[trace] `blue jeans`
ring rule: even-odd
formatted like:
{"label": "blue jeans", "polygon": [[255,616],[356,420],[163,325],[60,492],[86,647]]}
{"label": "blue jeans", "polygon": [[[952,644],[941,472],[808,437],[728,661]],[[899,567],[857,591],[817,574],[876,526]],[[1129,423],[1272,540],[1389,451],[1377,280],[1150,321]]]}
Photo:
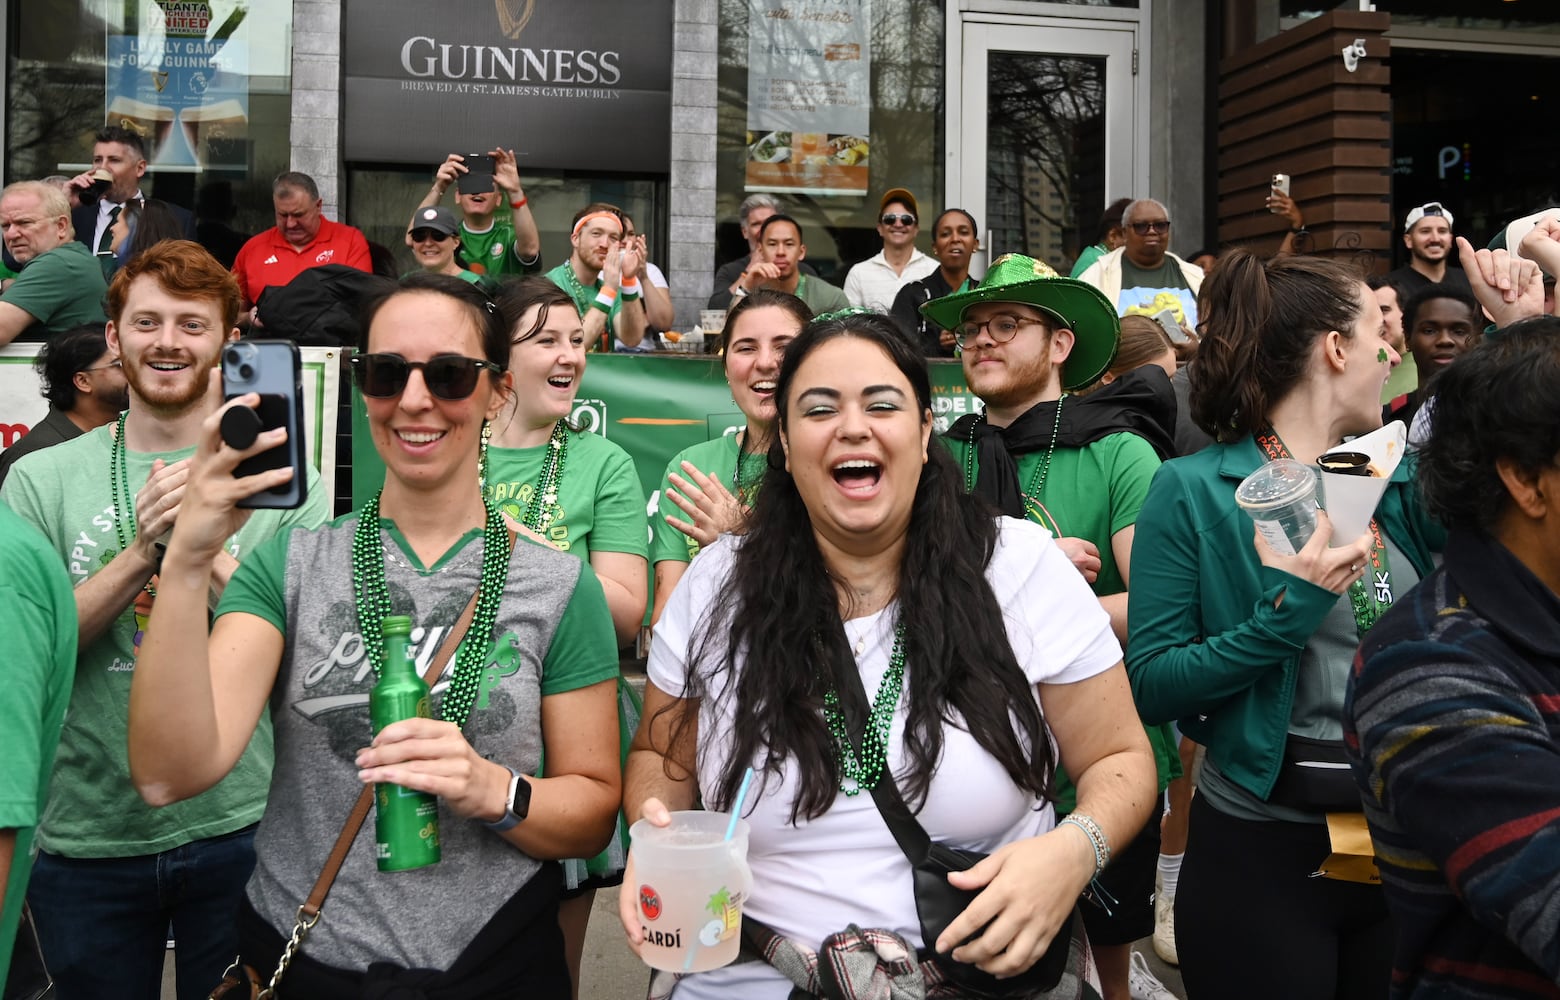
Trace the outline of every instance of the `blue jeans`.
{"label": "blue jeans", "polygon": [[56,984],[58,1000],[159,1000],[162,972],[170,923],[175,941],[177,1000],[204,1000],[238,952],[236,914],[254,864],[254,826],[233,833],[197,841],[155,855],[102,859],[73,859],[39,851],[28,889],[43,954]]}

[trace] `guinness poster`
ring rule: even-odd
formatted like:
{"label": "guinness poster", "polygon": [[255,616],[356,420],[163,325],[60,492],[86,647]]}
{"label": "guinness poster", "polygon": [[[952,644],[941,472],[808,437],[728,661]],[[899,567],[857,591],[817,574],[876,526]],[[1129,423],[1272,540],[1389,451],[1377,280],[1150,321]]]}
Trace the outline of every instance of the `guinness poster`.
{"label": "guinness poster", "polygon": [[343,149],[345,160],[364,162],[440,162],[450,152],[485,151],[499,145],[516,150],[521,171],[547,169],[664,173],[669,170],[673,0],[642,0],[633,4],[594,0],[345,0],[343,11]]}

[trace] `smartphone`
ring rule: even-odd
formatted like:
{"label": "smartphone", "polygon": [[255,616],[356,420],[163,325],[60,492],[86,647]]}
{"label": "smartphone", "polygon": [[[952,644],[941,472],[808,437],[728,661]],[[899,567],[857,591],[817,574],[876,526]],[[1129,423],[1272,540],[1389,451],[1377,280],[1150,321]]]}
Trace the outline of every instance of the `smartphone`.
{"label": "smartphone", "polygon": [[459,194],[469,195],[491,193],[495,188],[494,176],[495,166],[493,158],[487,154],[469,153],[463,155],[463,161],[469,170],[457,179],[457,190]]}
{"label": "smartphone", "polygon": [[[1291,194],[1291,179],[1289,174],[1277,173],[1272,176],[1270,187],[1273,193],[1283,195],[1288,198]],[[1279,211],[1275,206],[1269,210],[1275,214]]]}
{"label": "smartphone", "polygon": [[1175,317],[1173,310],[1166,308],[1159,311],[1151,317],[1154,321],[1160,324],[1173,343],[1178,344],[1188,343],[1190,339]]}
{"label": "smartphone", "polygon": [[[258,418],[256,433],[283,427],[288,431],[285,443],[243,460],[233,472],[238,478],[273,469],[291,466],[293,479],[279,487],[259,492],[238,502],[239,507],[262,509],[292,509],[303,505],[307,494],[307,471],[303,417],[302,366],[299,348],[290,340],[271,339],[267,340],[242,340],[228,344],[222,351],[221,362],[224,400],[250,393],[259,393],[260,403],[254,412]],[[224,420],[224,437],[228,437],[228,429]]]}

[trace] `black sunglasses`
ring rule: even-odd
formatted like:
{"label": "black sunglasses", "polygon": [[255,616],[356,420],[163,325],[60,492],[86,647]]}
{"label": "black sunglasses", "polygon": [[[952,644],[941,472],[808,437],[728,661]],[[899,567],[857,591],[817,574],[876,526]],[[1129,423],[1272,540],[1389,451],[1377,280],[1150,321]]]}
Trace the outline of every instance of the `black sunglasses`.
{"label": "black sunglasses", "polygon": [[447,234],[425,227],[411,229],[410,234],[411,239],[415,242],[422,242],[430,240],[441,242],[447,239],[453,238],[452,234]]}
{"label": "black sunglasses", "polygon": [[350,359],[356,382],[363,395],[375,398],[391,398],[403,393],[413,369],[421,370],[424,383],[431,395],[446,401],[459,401],[469,398],[477,386],[480,373],[484,368],[500,374],[504,368],[490,362],[454,354],[442,354],[423,362],[410,362],[397,354],[359,354]]}
{"label": "black sunglasses", "polygon": [[1146,235],[1152,232],[1168,232],[1171,224],[1169,220],[1158,221],[1136,222],[1130,223],[1131,228],[1139,235]]}
{"label": "black sunglasses", "polygon": [[916,224],[917,220],[916,216],[909,214],[900,214],[888,213],[881,216],[880,223],[886,226],[893,226],[896,222],[908,226],[912,226]]}

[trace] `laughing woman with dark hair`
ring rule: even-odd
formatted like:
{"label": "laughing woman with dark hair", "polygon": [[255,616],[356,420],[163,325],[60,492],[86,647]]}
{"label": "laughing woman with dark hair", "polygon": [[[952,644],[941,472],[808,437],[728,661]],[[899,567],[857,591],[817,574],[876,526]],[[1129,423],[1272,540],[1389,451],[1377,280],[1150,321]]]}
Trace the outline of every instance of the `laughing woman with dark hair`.
{"label": "laughing woman with dark hair", "polygon": [[[1387,989],[1392,932],[1380,887],[1312,877],[1330,853],[1327,812],[1360,813],[1359,799],[1342,765],[1342,705],[1346,675],[1360,640],[1384,607],[1431,569],[1434,533],[1412,494],[1408,463],[1397,466],[1369,531],[1359,538],[1333,539],[1329,520],[1319,512],[1317,533],[1296,555],[1281,555],[1266,544],[1234,500],[1238,483],[1270,459],[1287,456],[1309,465],[1347,438],[1380,428],[1379,394],[1396,356],[1384,338],[1383,314],[1366,285],[1333,262],[1290,255],[1266,262],[1240,249],[1225,256],[1202,289],[1202,340],[1190,382],[1193,418],[1217,443],[1160,467],[1144,503],[1133,548],[1128,668],[1140,712],[1148,723],[1178,720],[1183,733],[1208,749],[1190,812],[1190,836],[1175,898],[1176,942],[1187,991],[1200,1000],[1261,996],[1305,1000],[1381,997]],[[1301,760],[1330,762],[1331,768],[1306,768]]]}
{"label": "laughing woman with dark hair", "polygon": [[[743,918],[771,929],[802,955],[851,925],[884,930],[937,963],[971,963],[990,973],[1013,975],[1033,966],[1056,935],[1068,935],[1076,899],[1115,845],[1128,843],[1148,814],[1155,788],[1153,757],[1134,712],[1109,619],[1066,557],[1039,526],[1000,518],[963,492],[958,470],[944,449],[931,445],[931,399],[926,365],[885,316],[854,315],[814,323],[787,347],[776,388],[777,437],[746,535],[721,537],[693,562],[663,612],[651,651],[645,717],[630,754],[624,803],[628,814],[664,826],[670,809],[731,809],[747,767],[757,775],[745,802],[754,885]],[[936,941],[923,941],[909,864],[867,794],[880,781],[893,781],[931,839],[991,855],[950,881],[979,894]],[[818,983],[755,960],[680,979],[676,999],[736,996],[767,1000],[820,991]],[[1077,777],[1079,810],[1059,827],[1048,798],[1057,762]],[[632,856],[619,909],[633,947],[643,944]],[[843,717],[867,716],[866,737],[858,750]],[[922,978],[914,963],[891,974]]]}

